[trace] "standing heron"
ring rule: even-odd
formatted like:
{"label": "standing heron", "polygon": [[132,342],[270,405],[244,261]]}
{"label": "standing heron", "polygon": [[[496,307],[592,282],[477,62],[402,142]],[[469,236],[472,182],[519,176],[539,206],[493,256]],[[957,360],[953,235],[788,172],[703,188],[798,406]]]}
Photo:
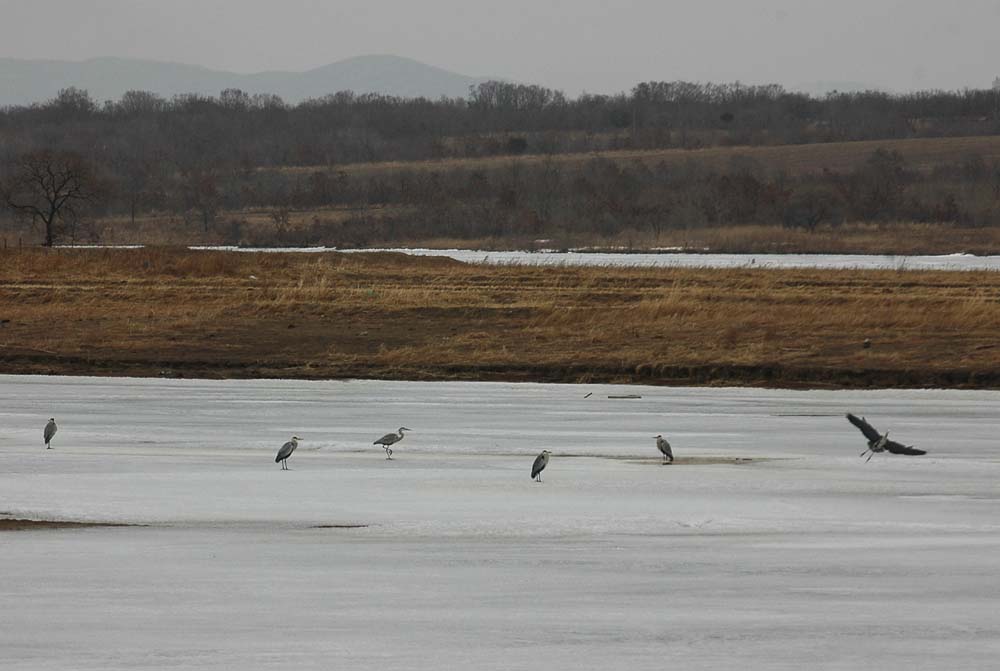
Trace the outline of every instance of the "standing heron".
{"label": "standing heron", "polygon": [[58,429],[54,418],[50,418],[44,429],[44,441],[47,449],[52,449],[50,443],[52,439],[55,435]]}
{"label": "standing heron", "polygon": [[674,459],[671,447],[669,443],[661,434],[655,437],[657,449],[663,454],[663,464],[673,463]]}
{"label": "standing heron", "polygon": [[282,463],[282,470],[289,470],[287,466],[287,460],[298,446],[299,437],[293,436],[290,441],[286,442],[279,450],[275,459],[275,463]]}
{"label": "standing heron", "polygon": [[400,427],[397,433],[390,433],[385,435],[373,442],[373,445],[381,445],[386,452],[387,458],[391,460],[393,451],[390,446],[399,442],[404,438],[404,431],[411,431],[413,430],[405,427]]}
{"label": "standing heron", "polygon": [[846,416],[849,421],[861,431],[868,440],[868,447],[860,456],[870,453],[866,462],[870,461],[874,454],[887,451],[893,454],[910,455],[914,456],[925,455],[926,451],[903,445],[895,441],[889,440],[889,431],[882,435],[864,419],[849,413]]}
{"label": "standing heron", "polygon": [[541,473],[546,467],[549,461],[550,451],[544,449],[536,458],[533,463],[531,471],[531,475],[532,479],[538,482],[541,482]]}

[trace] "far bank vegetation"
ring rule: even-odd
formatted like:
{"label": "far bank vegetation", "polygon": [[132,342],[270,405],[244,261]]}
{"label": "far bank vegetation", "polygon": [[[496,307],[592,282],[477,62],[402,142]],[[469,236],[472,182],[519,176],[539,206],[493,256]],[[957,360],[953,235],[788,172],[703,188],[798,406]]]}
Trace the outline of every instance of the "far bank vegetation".
{"label": "far bank vegetation", "polygon": [[[0,110],[0,188],[11,194],[19,161],[46,152],[69,158],[92,180],[94,194],[55,230],[60,242],[365,246],[430,244],[514,248],[588,246],[709,248],[721,251],[1000,251],[1000,101],[993,91],[832,94],[820,100],[774,87],[649,82],[617,96],[584,95],[572,100],[551,89],[493,82],[476,87],[466,99],[430,101],[341,93],[291,106],[274,97],[225,90],[219,97],[182,96],[169,101],[138,91],[101,106],[72,88],[41,106]],[[0,221],[0,234],[7,244],[44,242],[51,229],[32,211],[8,207]]]}

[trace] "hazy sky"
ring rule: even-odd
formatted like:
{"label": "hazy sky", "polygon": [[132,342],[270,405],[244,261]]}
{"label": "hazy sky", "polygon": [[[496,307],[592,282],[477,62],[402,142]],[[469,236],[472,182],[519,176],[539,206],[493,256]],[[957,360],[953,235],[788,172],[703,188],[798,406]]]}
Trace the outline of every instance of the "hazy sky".
{"label": "hazy sky", "polygon": [[176,61],[241,72],[307,69],[356,55],[384,53],[406,56],[465,74],[498,76],[548,85],[574,94],[582,90],[611,93],[648,79],[801,83],[825,80],[857,82],[893,89],[987,87],[1000,72],[1000,0],[533,0],[127,0],[0,0],[0,56],[80,60],[101,55]]}

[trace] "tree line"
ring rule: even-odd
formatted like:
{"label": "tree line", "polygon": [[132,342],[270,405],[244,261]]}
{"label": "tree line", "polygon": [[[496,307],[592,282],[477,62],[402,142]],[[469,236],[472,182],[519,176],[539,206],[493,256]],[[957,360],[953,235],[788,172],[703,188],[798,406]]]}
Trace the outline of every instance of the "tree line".
{"label": "tree line", "polygon": [[326,166],[360,162],[480,157],[485,155],[733,145],[788,144],[953,135],[979,135],[1000,133],[998,98],[994,90],[932,91],[897,94],[879,92],[833,93],[819,99],[774,85],[708,84],[681,82],[646,82],[617,95],[584,94],[572,99],[547,87],[490,81],[471,88],[467,98],[434,100],[341,92],[289,106],[278,97],[227,89],[218,96],[184,95],[167,100],[149,92],[130,91],[116,101],[96,102],[84,91],[68,88],[49,101],[31,106],[0,108],[0,151],[6,154],[53,148],[76,151],[112,168],[129,156],[141,155],[186,170],[207,162],[217,166]]}
{"label": "tree line", "polygon": [[[255,206],[293,207],[392,202],[423,209],[419,194],[439,188],[454,203],[508,203],[520,208],[523,202],[558,201],[565,193],[534,194],[555,177],[545,172],[523,176],[526,187],[469,175],[435,174],[439,187],[423,185],[424,177],[400,178],[407,188],[344,177],[336,167],[369,162],[573,153],[622,149],[694,148],[723,145],[766,145],[1000,133],[1000,107],[992,90],[938,91],[896,94],[878,92],[836,93],[818,98],[772,86],[649,81],[617,95],[584,94],[572,99],[550,88],[493,81],[474,86],[466,98],[434,100],[341,92],[289,106],[276,96],[225,90],[218,96],[183,95],[168,100],[145,91],[128,92],[117,101],[96,102],[84,91],[69,88],[45,103],[0,109],[0,197],[14,215],[44,223],[49,241],[60,227],[73,227],[84,212],[136,216],[149,211],[190,212],[205,231],[214,224],[218,210]],[[636,217],[671,221],[667,213],[693,208],[684,194],[693,184],[661,177],[647,185],[636,167],[618,166],[624,176],[604,198],[614,200],[627,193],[646,199],[649,189],[672,190],[641,216],[607,205],[586,212],[605,210],[606,226],[625,225]],[[843,211],[845,216],[867,216],[848,195],[853,177],[839,176],[815,185],[798,184],[785,208]],[[754,213],[769,193],[786,194],[785,182],[772,183],[744,170],[700,177],[700,189],[718,190],[755,193]],[[67,171],[80,181],[65,198],[39,175],[43,164],[52,172]],[[719,207],[717,211],[702,206],[693,221],[747,218],[744,206]],[[559,173],[559,189],[594,181],[594,176]],[[282,167],[308,168],[305,177],[280,176]],[[978,205],[961,210],[969,220],[985,220]],[[547,221],[547,205],[536,211],[539,221]],[[582,189],[573,198],[599,198]],[[817,205],[852,202],[849,208]]]}
{"label": "tree line", "polygon": [[[918,222],[973,227],[1000,226],[1000,164],[974,156],[960,162],[939,164],[930,171],[910,167],[896,151],[876,150],[854,169],[840,172],[825,170],[794,175],[768,170],[752,158],[736,153],[725,167],[713,168],[694,162],[650,165],[641,161],[624,162],[595,157],[579,163],[513,161],[491,170],[462,168],[436,171],[402,169],[371,175],[318,171],[309,174],[261,173],[254,187],[243,192],[258,207],[273,206],[274,228],[251,228],[237,216],[229,219],[224,229],[227,243],[253,245],[317,245],[357,247],[412,243],[430,239],[494,240],[528,246],[538,238],[575,244],[630,238],[654,242],[663,232],[717,227],[761,225],[808,230],[859,222]],[[348,218],[314,214],[307,226],[280,226],[294,210],[311,211],[330,202],[353,212]]]}

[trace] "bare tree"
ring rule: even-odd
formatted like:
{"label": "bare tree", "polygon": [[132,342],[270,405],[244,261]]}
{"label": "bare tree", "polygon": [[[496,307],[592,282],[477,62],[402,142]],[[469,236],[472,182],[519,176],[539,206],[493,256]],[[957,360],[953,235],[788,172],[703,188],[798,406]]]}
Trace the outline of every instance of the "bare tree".
{"label": "bare tree", "polygon": [[51,247],[63,226],[75,226],[83,207],[97,200],[100,186],[88,162],[76,153],[45,150],[23,154],[12,161],[7,179],[0,185],[0,197],[6,206],[15,212],[43,223],[45,230],[45,246]]}
{"label": "bare tree", "polygon": [[188,208],[196,212],[201,220],[204,232],[207,233],[218,212],[220,201],[219,178],[214,170],[207,168],[194,170],[188,174],[185,183],[184,195]]}
{"label": "bare tree", "polygon": [[160,196],[159,192],[166,180],[169,168],[168,154],[169,150],[154,124],[138,119],[127,125],[123,125],[120,138],[105,151],[106,164],[116,176],[116,191],[121,203],[127,207],[131,223],[135,227],[137,212],[141,207],[146,207]]}

